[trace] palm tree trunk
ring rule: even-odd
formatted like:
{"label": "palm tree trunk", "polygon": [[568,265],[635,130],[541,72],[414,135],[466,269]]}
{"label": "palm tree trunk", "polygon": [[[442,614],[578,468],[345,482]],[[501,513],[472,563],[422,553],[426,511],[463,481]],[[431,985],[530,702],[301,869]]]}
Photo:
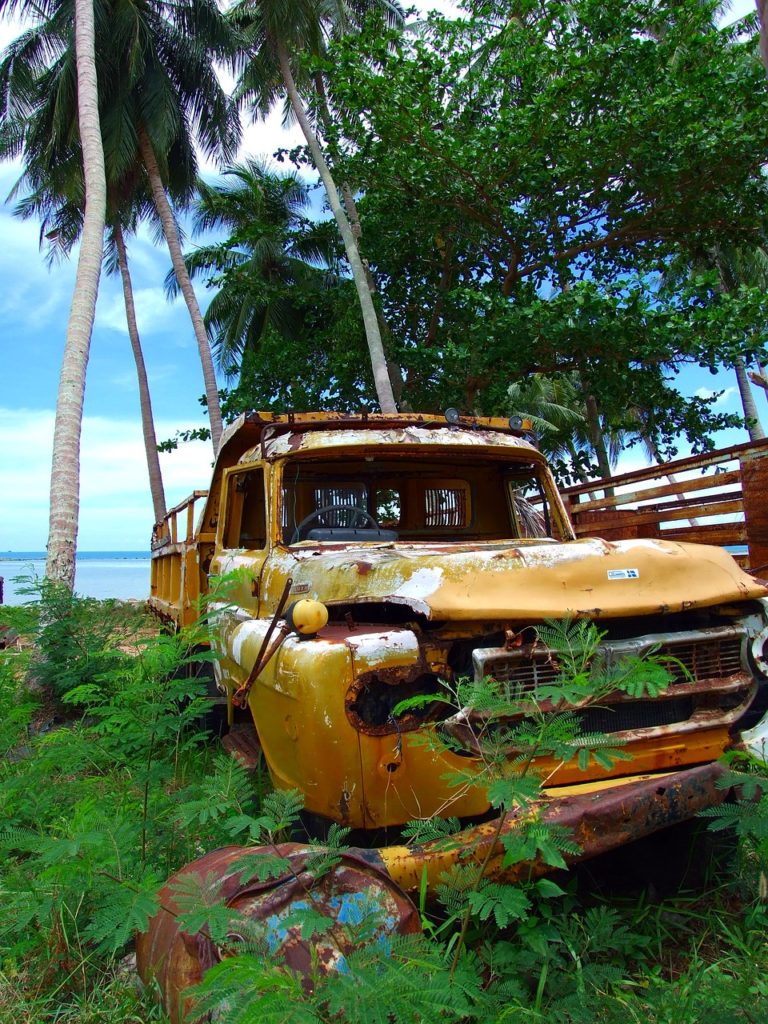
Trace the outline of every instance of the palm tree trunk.
{"label": "palm tree trunk", "polygon": [[768,392],[768,375],[766,372],[766,368],[756,361],[757,372],[748,371],[748,377],[751,383],[767,392]]}
{"label": "palm tree trunk", "polygon": [[397,408],[390,379],[375,308],[355,237],[341,203],[339,194],[318,140],[311,126],[294,81],[286,48],[281,40],[277,40],[276,44],[283,80],[295,115],[301,127],[314,162],[325,188],[331,209],[340,231],[356,288],[361,308],[379,405],[383,413],[397,412]]}
{"label": "palm tree trunk", "polygon": [[[410,403],[402,399],[405,383],[401,368],[395,361],[387,357],[387,351],[390,347],[391,337],[386,321],[374,304],[376,311],[389,378],[396,407],[411,412]],[[343,205],[359,254],[362,235],[362,226],[352,187],[346,182],[342,182],[340,187],[343,200]],[[332,116],[322,73],[318,72],[313,77],[314,84],[320,107],[320,121],[324,128],[327,141],[331,138]],[[369,291],[372,297],[377,290],[375,277],[368,263],[360,254]],[[327,145],[332,161],[338,160],[338,148],[328,141]]]}
{"label": "palm tree trunk", "polygon": [[[405,411],[412,411],[410,403],[403,400],[403,393],[405,386],[405,381],[400,367],[393,359],[386,357],[387,349],[391,347],[391,334],[387,323],[380,311],[374,305],[382,341],[382,345],[385,355],[388,374],[396,407]],[[344,204],[352,233],[359,251],[362,234],[362,226],[356,204],[351,187],[344,182],[341,187]],[[367,284],[371,296],[375,295],[377,289],[375,277],[367,261],[361,257]]]}
{"label": "palm tree trunk", "polygon": [[218,390],[209,341],[199,306],[183,257],[176,224],[164,187],[152,144],[145,129],[141,127],[139,131],[139,148],[147,171],[154,202],[169,250],[175,275],[190,315],[201,361],[214,453],[217,453],[223,429]]}
{"label": "palm tree trunk", "polygon": [[760,49],[763,62],[768,73],[768,0],[755,0],[760,24]]}
{"label": "palm tree trunk", "polygon": [[747,430],[751,441],[755,442],[764,439],[766,435],[761,423],[748,377],[745,363],[743,357],[738,357],[734,362],[734,367],[736,374]]}
{"label": "palm tree trunk", "polygon": [[[660,467],[663,463],[660,454],[651,435],[644,433],[641,435],[643,442],[651,455]],[[673,472],[665,474],[668,483],[675,484],[682,483]],[[700,525],[698,518],[692,517],[687,520],[689,524],[694,527]],[[687,500],[687,494],[682,490],[677,492],[676,496],[683,501]]]}
{"label": "palm tree trunk", "polygon": [[585,397],[586,411],[586,419],[591,443],[596,455],[601,478],[605,479],[611,476],[611,470],[610,461],[600,425],[597,403],[593,395],[589,394]]}
{"label": "palm tree trunk", "polygon": [[59,383],[54,430],[46,577],[73,590],[74,586],[79,506],[80,445],[86,373],[102,262],[106,199],[106,184],[103,149],[99,119],[94,36],[94,16],[92,0],[75,0],[75,36],[79,133],[82,145],[85,192],[85,210],[74,292],[70,311]]}
{"label": "palm tree trunk", "polygon": [[139,393],[142,427],[155,523],[160,523],[164,520],[166,512],[166,503],[157,445],[149,387],[136,318],[132,287],[124,238],[120,223],[116,220],[112,227],[122,282],[129,337],[136,365]]}

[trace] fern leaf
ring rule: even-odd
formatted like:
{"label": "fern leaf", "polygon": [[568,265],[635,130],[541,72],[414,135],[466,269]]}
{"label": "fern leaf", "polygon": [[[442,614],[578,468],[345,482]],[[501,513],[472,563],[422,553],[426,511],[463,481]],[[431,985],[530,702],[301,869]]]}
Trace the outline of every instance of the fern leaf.
{"label": "fern leaf", "polygon": [[530,909],[531,905],[530,900],[523,889],[498,883],[485,883],[479,890],[469,894],[469,905],[473,913],[482,921],[488,920],[492,915],[499,928],[507,927],[511,921],[524,917]]}

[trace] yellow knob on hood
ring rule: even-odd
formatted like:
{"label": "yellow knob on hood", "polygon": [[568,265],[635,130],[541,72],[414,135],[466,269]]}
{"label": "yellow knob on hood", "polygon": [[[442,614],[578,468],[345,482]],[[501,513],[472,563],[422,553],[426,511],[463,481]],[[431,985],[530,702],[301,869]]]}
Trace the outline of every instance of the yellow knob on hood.
{"label": "yellow knob on hood", "polygon": [[297,633],[306,636],[311,636],[315,634],[327,624],[329,615],[327,607],[321,602],[313,599],[302,599],[292,604],[285,615],[287,621]]}

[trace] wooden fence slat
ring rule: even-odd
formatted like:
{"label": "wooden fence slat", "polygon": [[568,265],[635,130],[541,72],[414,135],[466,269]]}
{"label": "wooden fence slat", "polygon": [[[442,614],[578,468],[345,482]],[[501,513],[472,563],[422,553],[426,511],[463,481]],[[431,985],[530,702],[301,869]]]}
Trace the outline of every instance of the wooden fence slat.
{"label": "wooden fence slat", "polygon": [[660,538],[666,540],[675,540],[687,542],[721,545],[741,545],[747,543],[747,531],[746,526],[742,521],[733,523],[715,524],[679,529],[660,530]]}
{"label": "wooden fence slat", "polygon": [[[601,510],[659,497],[672,496],[723,486],[739,482],[741,477],[739,470],[735,470],[715,475],[711,475],[652,488],[617,494],[610,497],[570,504],[571,512],[577,514],[583,511],[596,510]],[[567,497],[570,492],[563,492]]]}
{"label": "wooden fence slat", "polygon": [[[741,513],[743,508],[742,500],[728,501],[711,505],[707,504],[693,505],[682,508],[669,508],[660,513],[654,510],[648,511],[639,510],[632,514],[630,522],[634,526],[680,520],[718,515]],[[580,524],[577,515],[574,519],[574,527],[577,535],[594,534],[599,534],[599,525],[588,522]]]}
{"label": "wooden fence slat", "polygon": [[671,509],[693,508],[699,506],[712,506],[728,502],[737,501],[742,502],[741,488],[728,490],[720,493],[701,495],[672,502],[661,502],[650,505],[638,505],[637,512],[655,512],[660,519],[664,518],[667,511]]}
{"label": "wooden fence slat", "polygon": [[757,456],[768,453],[768,439],[755,443],[749,442],[710,452],[688,457],[659,466],[653,466],[618,475],[606,480],[593,480],[563,489],[562,493],[565,498],[584,493],[616,487],[620,487],[645,480],[652,480],[671,472],[676,474],[737,460],[743,456]]}

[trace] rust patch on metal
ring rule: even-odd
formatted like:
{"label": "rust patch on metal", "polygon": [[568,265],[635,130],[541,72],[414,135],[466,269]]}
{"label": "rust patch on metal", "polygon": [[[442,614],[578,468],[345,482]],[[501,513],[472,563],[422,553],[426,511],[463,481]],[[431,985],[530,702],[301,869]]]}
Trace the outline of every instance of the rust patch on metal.
{"label": "rust patch on metal", "polygon": [[262,751],[254,725],[249,722],[235,723],[222,739],[222,745],[227,752],[234,756],[248,769],[255,770],[259,767]]}
{"label": "rust patch on metal", "polygon": [[438,694],[444,691],[437,676],[429,671],[423,660],[413,664],[380,668],[358,675],[350,686],[345,697],[345,709],[348,717],[355,729],[372,736],[380,736],[413,730],[435,719],[435,710],[446,708],[446,704],[428,705],[395,716],[394,709],[398,703],[408,698],[424,694]]}
{"label": "rust patch on metal", "polygon": [[372,567],[370,562],[360,560],[355,562],[356,569],[359,575],[363,576],[367,575],[370,571]]}
{"label": "rust patch on metal", "polygon": [[[226,957],[237,953],[244,937],[233,930],[220,946],[202,931],[190,936],[178,924],[179,907],[172,892],[176,883],[191,876],[197,877],[203,887],[211,877],[217,880],[216,898],[247,919],[249,936],[261,936],[268,942],[272,959],[304,975],[306,988],[311,988],[310,975],[317,965],[322,974],[343,968],[345,955],[359,946],[360,929],[353,926],[365,919],[367,942],[378,942],[384,935],[416,933],[421,928],[417,909],[382,867],[380,860],[365,851],[348,850],[331,870],[318,877],[312,872],[312,860],[320,851],[292,843],[269,847],[229,847],[217,850],[184,867],[160,891],[161,910],[152,918],[148,930],[137,937],[137,966],[144,984],[156,979],[162,994],[163,1004],[173,1024],[181,1024],[192,1008],[186,989],[200,981],[209,968]],[[262,852],[287,859],[287,866],[277,878],[244,882],[237,866],[244,856]],[[323,934],[305,938],[295,917],[304,907],[331,920],[330,928]]]}
{"label": "rust patch on metal", "polygon": [[[627,784],[618,784],[580,795],[557,796],[557,790],[550,790],[535,812],[542,822],[567,828],[580,847],[579,854],[565,854],[568,863],[588,859],[692,817],[705,808],[719,805],[729,798],[729,790],[718,789],[717,782],[725,770],[718,762],[661,776],[649,776]],[[531,874],[542,875],[554,870],[540,859],[529,863],[504,866],[502,842],[497,840],[498,823],[497,819],[465,830],[454,836],[450,848],[439,840],[416,848],[388,847],[379,851],[389,873],[406,892],[418,892],[426,874],[428,896],[434,897],[442,874],[455,863],[487,863],[486,877],[511,882]],[[501,838],[521,828],[522,814],[512,813],[506,816],[501,828]]]}

